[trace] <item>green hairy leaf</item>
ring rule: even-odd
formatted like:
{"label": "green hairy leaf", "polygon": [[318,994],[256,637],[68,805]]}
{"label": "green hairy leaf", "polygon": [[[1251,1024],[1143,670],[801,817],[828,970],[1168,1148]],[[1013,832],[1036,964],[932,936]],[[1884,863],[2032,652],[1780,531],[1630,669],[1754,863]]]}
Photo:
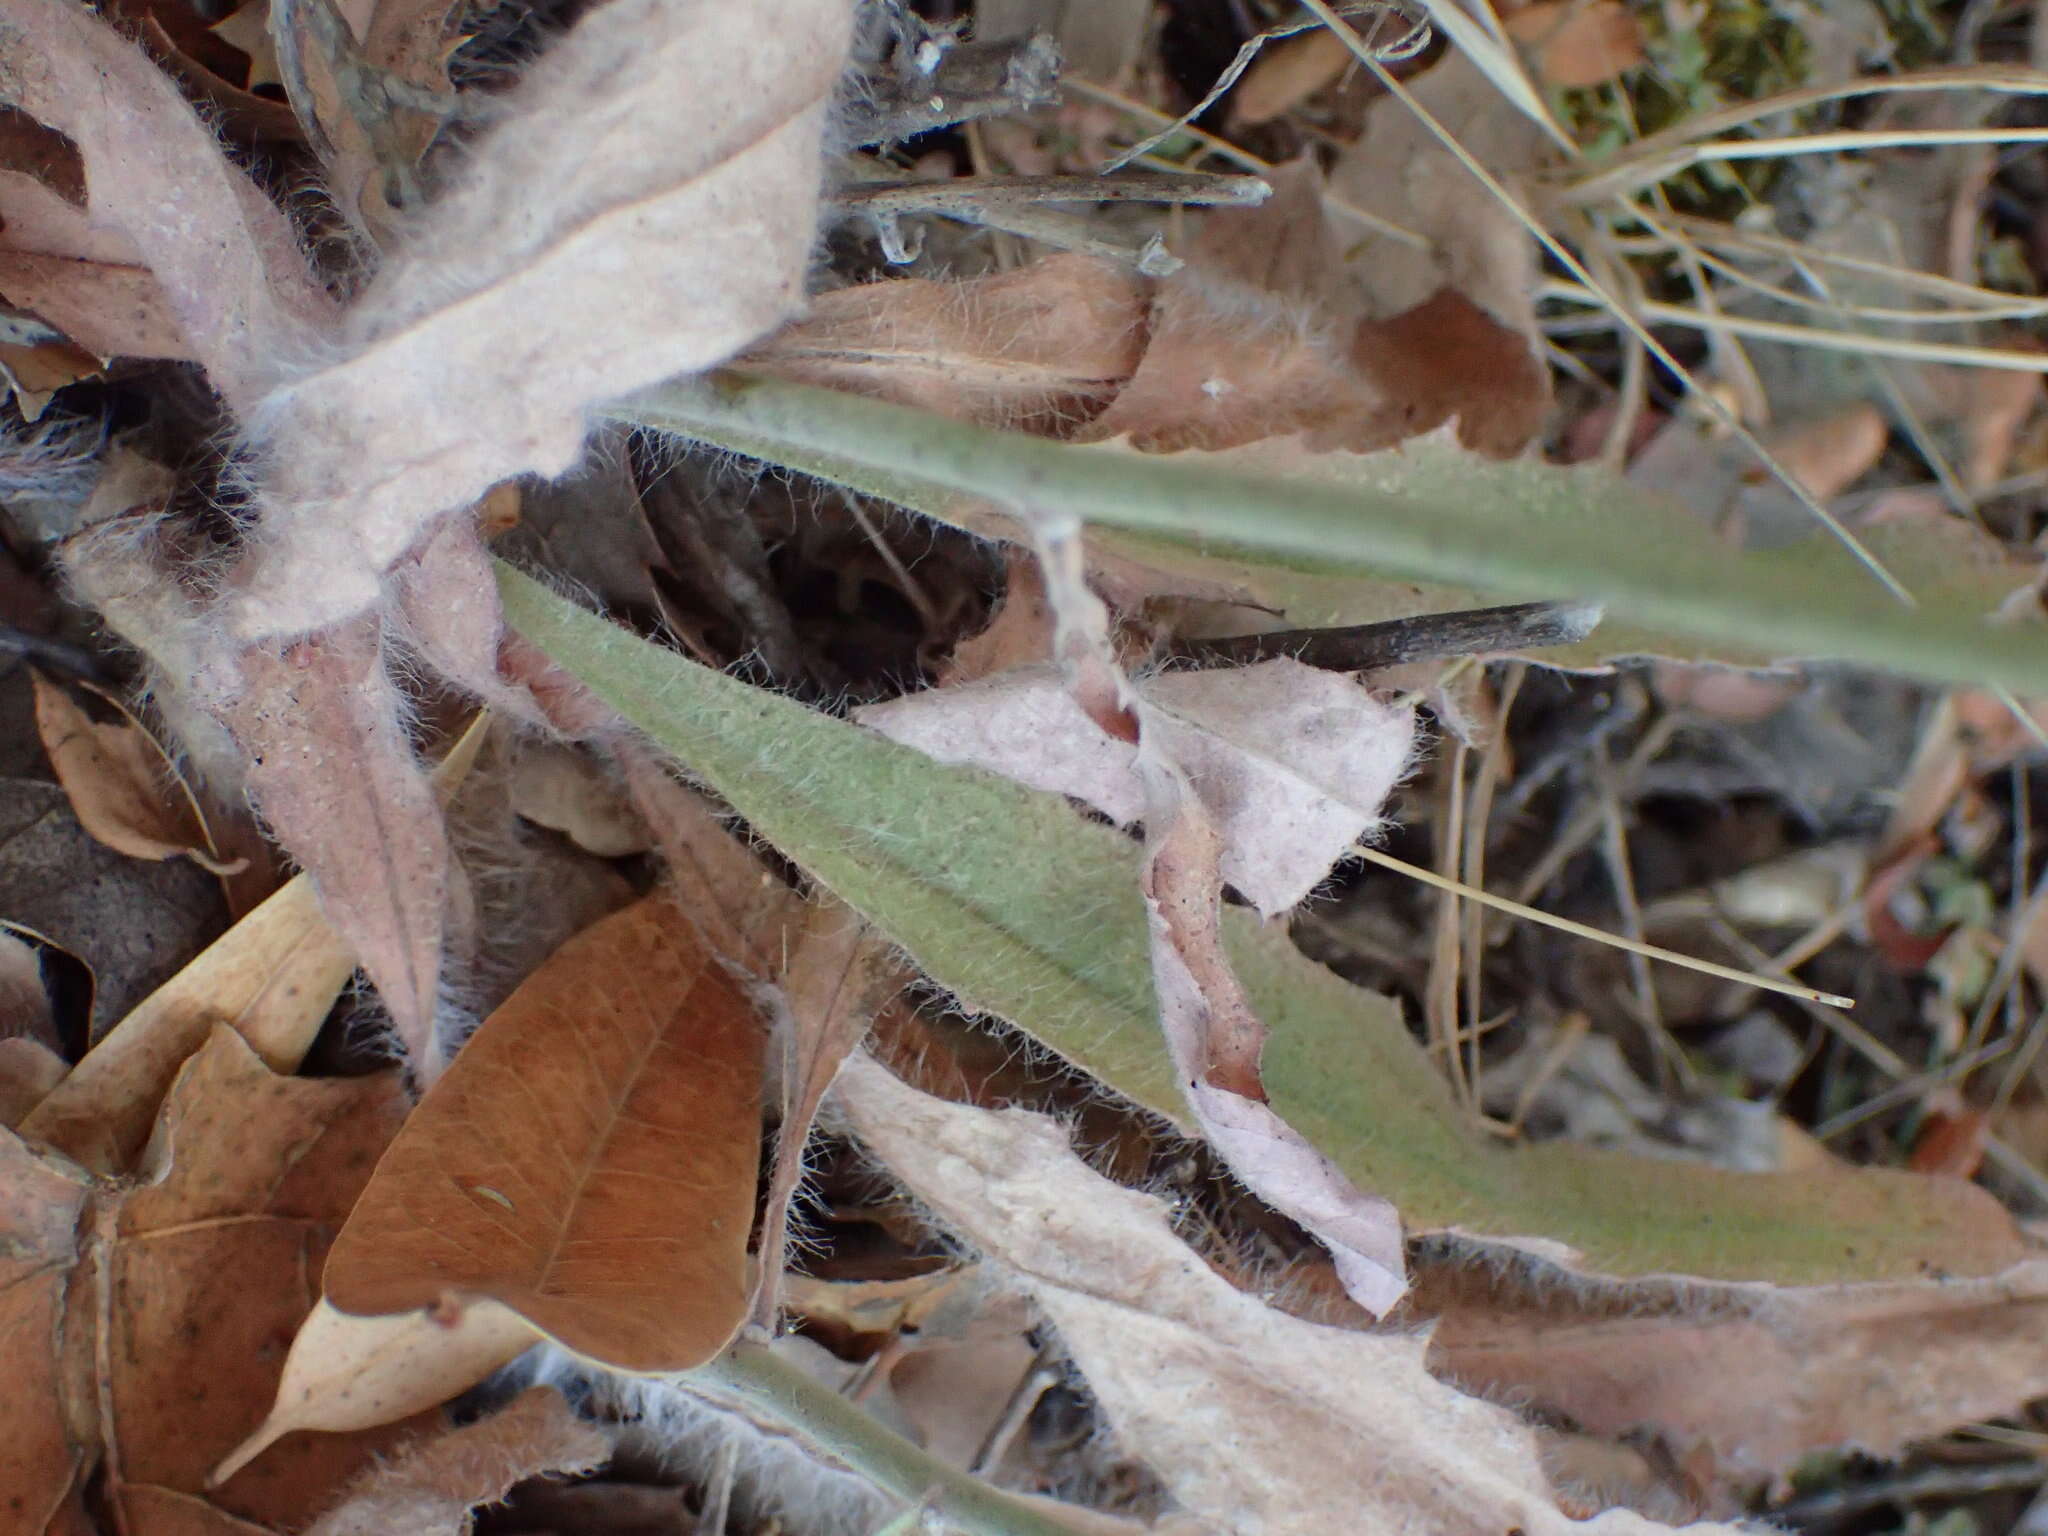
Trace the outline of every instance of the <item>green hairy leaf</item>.
{"label": "green hairy leaf", "polygon": [[1234,584],[1299,626],[1345,623],[1509,598],[1601,600],[1613,618],[1562,662],[1585,663],[1619,655],[1652,654],[1747,664],[1828,656],[1932,680],[2037,691],[2048,686],[2048,638],[2038,626],[1992,625],[1986,613],[2020,581],[2009,572],[1973,570],[1924,530],[1872,530],[1868,542],[1920,599],[1914,608],[1898,603],[1842,546],[1819,534],[1769,551],[1736,552],[1687,510],[1597,468],[1486,460],[1432,437],[1372,455],[1326,454],[1296,461],[1285,443],[1226,453],[1137,454],[1112,445],[1081,447],[959,423],[895,404],[795,384],[730,376],[673,383],[613,405],[611,415],[835,481],[980,533],[1000,533],[1020,509],[1077,515],[1094,529],[1096,546],[1178,575]]}
{"label": "green hairy leaf", "polygon": [[[949,766],[632,636],[506,569],[500,581],[511,624],[710,785],[782,852],[903,946],[927,973],[970,1005],[1007,1019],[1124,1095],[1177,1122],[1186,1117],[1156,1024],[1135,844],[1050,796],[976,770]],[[1738,1174],[1557,1144],[1518,1152],[1497,1147],[1464,1122],[1439,1075],[1402,1024],[1398,1003],[1354,988],[1297,952],[1280,929],[1233,910],[1225,923],[1232,958],[1270,1031],[1263,1072],[1274,1108],[1365,1188],[1393,1198],[1412,1230],[1455,1228],[1472,1237],[1563,1242],[1597,1272],[1804,1283],[1917,1276],[1934,1264],[1954,1274],[1994,1272],[2019,1254],[2010,1222],[1985,1193],[1954,1181],[1870,1169],[1818,1175]]]}

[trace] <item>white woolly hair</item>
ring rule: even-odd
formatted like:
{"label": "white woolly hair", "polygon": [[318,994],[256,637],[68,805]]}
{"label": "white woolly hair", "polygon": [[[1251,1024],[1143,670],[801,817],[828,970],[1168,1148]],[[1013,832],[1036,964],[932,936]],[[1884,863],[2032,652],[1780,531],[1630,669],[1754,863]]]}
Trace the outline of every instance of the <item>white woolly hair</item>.
{"label": "white woolly hair", "polygon": [[573,1400],[583,1400],[603,1418],[622,1418],[636,1425],[645,1442],[659,1450],[666,1470],[706,1487],[720,1475],[720,1462],[729,1463],[735,1509],[757,1523],[776,1518],[795,1536],[866,1536],[885,1520],[895,1502],[865,1479],[814,1453],[799,1441],[690,1391],[684,1378],[632,1377],[606,1371],[549,1345],[533,1351],[519,1367],[533,1382],[557,1385]]}

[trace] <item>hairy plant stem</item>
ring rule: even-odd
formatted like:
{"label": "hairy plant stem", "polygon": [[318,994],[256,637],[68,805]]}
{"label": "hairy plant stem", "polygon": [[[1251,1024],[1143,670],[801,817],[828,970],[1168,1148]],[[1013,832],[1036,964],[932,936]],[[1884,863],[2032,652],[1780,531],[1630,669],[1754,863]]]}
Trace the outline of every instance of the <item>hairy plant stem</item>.
{"label": "hairy plant stem", "polygon": [[957,422],[912,408],[805,385],[725,373],[671,383],[615,402],[605,413],[624,423],[697,440],[852,487],[986,534],[994,512],[1053,511],[1283,565],[1372,579],[1462,583],[1513,598],[1593,600],[1672,632],[1793,657],[1835,657],[1941,681],[2000,683],[2031,693],[2048,684],[2048,648],[2035,627],[1994,625],[1955,602],[1908,609],[1860,586],[1840,551],[1819,542],[1742,555],[1718,545],[1686,514],[1611,475],[1528,464],[1494,463],[1428,440],[1373,456],[1325,455],[1340,469],[1356,469],[1351,482],[1227,469],[1212,456],[1144,454],[1068,444]]}
{"label": "hairy plant stem", "polygon": [[852,1403],[757,1342],[740,1342],[716,1360],[683,1378],[691,1390],[762,1417],[904,1501],[923,1505],[966,1536],[1073,1536],[1078,1527],[1061,1518],[1055,1505],[1001,1490],[942,1462],[868,1416]]}

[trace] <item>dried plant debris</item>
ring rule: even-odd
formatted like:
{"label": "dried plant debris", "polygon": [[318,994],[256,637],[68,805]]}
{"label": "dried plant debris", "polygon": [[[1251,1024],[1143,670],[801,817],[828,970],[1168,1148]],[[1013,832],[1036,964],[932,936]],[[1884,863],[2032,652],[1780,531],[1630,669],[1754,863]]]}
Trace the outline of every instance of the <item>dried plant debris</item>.
{"label": "dried plant debris", "polygon": [[[1843,17],[1773,18],[1770,79],[1721,80],[1722,13],[1692,29],[1616,0],[1468,15],[989,0],[948,21],[894,0],[261,0],[205,17],[185,0],[0,0],[0,1222],[0,1330],[20,1385],[0,1403],[0,1502],[43,1536],[386,1532],[587,1530],[1464,1531],[1713,1532],[1770,1502],[1816,1531],[1855,1500],[1781,1502],[1814,1454],[1902,1458],[2048,1394],[2038,1013],[2048,987],[2038,756],[2042,662],[2035,230],[1987,247],[1984,206],[2016,225],[2038,170],[1950,132],[2032,81],[2009,65],[1859,78]],[[1391,885],[1377,841],[1480,885],[1759,969],[1684,979]],[[1685,117],[1641,143],[1636,108],[1758,95],[1810,65],[1812,91]],[[1612,350],[1585,323],[1590,280],[1659,325]],[[1971,16],[1937,46],[2000,56],[2002,22]],[[1718,175],[1746,195],[1740,226],[1691,211]],[[1835,364],[1895,351],[1881,403]],[[1825,309],[1828,365],[1784,359]],[[1907,240],[1912,273],[1863,238]]]}

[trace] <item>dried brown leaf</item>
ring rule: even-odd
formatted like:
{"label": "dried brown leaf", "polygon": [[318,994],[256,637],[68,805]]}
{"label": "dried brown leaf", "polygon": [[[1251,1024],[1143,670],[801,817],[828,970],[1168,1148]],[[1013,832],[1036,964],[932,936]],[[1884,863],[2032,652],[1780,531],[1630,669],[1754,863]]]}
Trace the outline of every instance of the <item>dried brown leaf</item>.
{"label": "dried brown leaf", "polygon": [[[1538,344],[1533,302],[1538,256],[1529,232],[1437,139],[1405,103],[1388,95],[1373,103],[1361,138],[1340,155],[1329,176],[1333,195],[1425,238],[1423,249],[1370,230],[1351,248],[1350,272],[1369,315],[1384,318],[1415,309],[1446,288],[1490,317],[1536,355]],[[1557,153],[1512,102],[1459,50],[1452,49],[1407,89],[1479,164],[1512,191],[1520,191]],[[1548,369],[1539,369],[1530,381],[1547,394]]]}
{"label": "dried brown leaf", "polygon": [[503,1499],[515,1483],[532,1476],[589,1473],[609,1458],[611,1445],[597,1429],[577,1417],[553,1387],[532,1387],[497,1414],[412,1447],[365,1476],[345,1501],[309,1527],[308,1536],[467,1536],[471,1508]]}
{"label": "dried brown leaf", "polygon": [[782,1032],[781,1117],[761,1225],[761,1282],[754,1309],[755,1321],[772,1332],[778,1320],[777,1282],[782,1272],[788,1208],[805,1168],[804,1155],[822,1099],[849,1053],[857,1046],[888,995],[901,990],[912,977],[896,956],[895,946],[854,912],[822,893],[806,911],[781,977],[787,1024]]}
{"label": "dried brown leaf", "polygon": [[[1268,916],[1290,908],[1321,882],[1348,847],[1377,829],[1381,804],[1407,765],[1413,742],[1413,712],[1391,709],[1347,677],[1281,659],[1246,668],[1159,674],[1135,682],[1148,738],[1183,770],[1224,837],[1223,876]],[[1076,796],[1126,825],[1143,819],[1147,795],[1138,770],[1139,748],[1097,730],[1065,691],[1056,670],[1024,669],[855,711],[860,722],[944,762],[976,763],[1035,787]]]}
{"label": "dried brown leaf", "polygon": [[1959,1424],[2004,1416],[2048,1386],[2048,1353],[2040,1343],[2048,1299],[2048,1265],[2034,1258],[1981,1282],[1931,1277],[1901,1284],[1753,1289],[1705,1300],[1627,1298],[1595,1288],[1522,1288],[1475,1270],[1419,1277],[1417,1309],[1440,1317],[1431,1339],[1431,1364],[1475,1390],[1505,1393],[1602,1436],[1655,1435],[1689,1467],[1701,1468],[1727,1508],[1756,1480],[1784,1475],[1812,1451],[1854,1447],[1885,1459]]}
{"label": "dried brown leaf", "polygon": [[694,6],[674,0],[622,0],[593,10],[534,66],[505,103],[506,119],[472,149],[461,180],[439,196],[351,313],[338,359],[280,387],[263,404],[254,422],[273,469],[263,490],[265,538],[231,603],[245,636],[304,633],[360,612],[378,599],[383,573],[437,520],[519,473],[562,474],[579,456],[590,405],[675,374],[716,364],[791,315],[800,303],[818,199],[821,125],[845,56],[850,10],[832,0],[774,6]]}
{"label": "dried brown leaf", "polygon": [[841,1074],[837,1095],[860,1137],[942,1221],[1016,1275],[1052,1321],[1123,1445],[1154,1467],[1180,1505],[1220,1529],[1243,1534],[1352,1530],[1521,1531],[1527,1536],[1646,1536],[1666,1528],[1619,1509],[1582,1523],[1565,1518],[1538,1465],[1534,1437],[1503,1408],[1459,1394],[1427,1374],[1420,1337],[1349,1332],[1293,1319],[1234,1289],[1174,1236],[1160,1201],[1110,1183],[1086,1168],[1053,1122],[1017,1109],[994,1113],[929,1098],[899,1083],[871,1061],[856,1057]]}
{"label": "dried brown leaf", "polygon": [[[0,1133],[5,1266],[0,1272],[0,1332],[13,1389],[0,1399],[0,1506],[61,1512],[104,1461],[103,1494],[125,1529],[233,1529],[233,1520],[278,1527],[302,1521],[375,1451],[392,1444],[392,1433],[301,1438],[217,1490],[206,1489],[210,1466],[258,1423],[275,1393],[283,1343],[306,1316],[322,1254],[404,1111],[393,1078],[308,1081],[271,1075],[233,1032],[222,1027],[177,1077],[139,1182],[103,1181],[9,1133]],[[183,1526],[150,1524],[161,1510],[177,1511]]]}
{"label": "dried brown leaf", "polygon": [[1279,117],[1346,73],[1355,62],[1345,41],[1329,30],[1320,28],[1303,36],[1285,39],[1265,47],[1234,89],[1230,99],[1233,123],[1253,127]]}
{"label": "dried brown leaf", "polygon": [[308,269],[286,218],[248,176],[228,162],[218,143],[165,73],[91,11],[59,0],[7,0],[0,13],[0,98],[69,137],[83,158],[94,225],[122,234],[157,280],[187,342],[225,397],[243,408],[253,403],[274,376],[278,357],[327,320],[333,308]]}
{"label": "dried brown leaf", "polygon": [[1145,347],[1146,285],[1128,267],[1095,257],[1062,253],[1011,271],[959,283],[912,279],[864,284],[822,295],[804,318],[741,355],[736,365],[773,376],[868,394],[983,424],[1050,431],[1105,404],[1132,374]]}
{"label": "dried brown leaf", "polygon": [[336,1246],[323,1280],[326,1297],[343,1311],[373,1314],[411,1311],[453,1297],[496,1299],[576,1352],[628,1370],[685,1370],[718,1353],[740,1325],[746,1308],[745,1247],[754,1204],[760,1119],[761,1025],[752,1004],[667,899],[649,898],[585,931],[542,966],[478,1029],[386,1155]]}
{"label": "dried brown leaf", "polygon": [[63,1058],[39,1040],[19,1035],[0,1038],[0,1126],[13,1128],[62,1081],[69,1068]]}
{"label": "dried brown leaf", "polygon": [[313,1307],[291,1345],[273,1407],[261,1425],[216,1468],[211,1479],[224,1482],[282,1438],[295,1431],[345,1432],[390,1424],[449,1401],[519,1355],[540,1337],[529,1323],[498,1302],[482,1301],[458,1308],[439,1307],[392,1315],[359,1317],[341,1313],[323,1298]]}
{"label": "dried brown leaf", "polygon": [[132,857],[156,861],[186,855],[213,873],[224,873],[189,788],[178,778],[169,757],[142,724],[109,697],[94,690],[112,719],[95,719],[65,691],[38,674],[34,676],[36,719],[44,748],[82,826],[101,843]]}
{"label": "dried brown leaf", "polygon": [[[204,1044],[217,1023],[232,1027],[273,1072],[294,1073],[356,966],[355,953],[327,919],[310,876],[301,875],[286,884],[123,1018],[34,1112],[23,1129],[103,1174],[130,1169],[168,1088],[182,1064]],[[479,720],[435,771],[435,786],[445,794],[461,783],[480,748],[487,722]]]}
{"label": "dried brown leaf", "polygon": [[1590,4],[1573,4],[1566,0],[1537,0],[1509,15],[1505,25],[1508,36],[1534,52],[1537,70],[1545,84],[1560,89],[1583,88],[1605,83],[1642,62],[1644,47],[1643,33],[1632,12],[1618,0],[1595,0]]}
{"label": "dried brown leaf", "polygon": [[0,293],[11,306],[34,313],[76,344],[101,358],[129,357],[195,360],[193,351],[166,304],[160,284],[145,268],[0,248]]}

